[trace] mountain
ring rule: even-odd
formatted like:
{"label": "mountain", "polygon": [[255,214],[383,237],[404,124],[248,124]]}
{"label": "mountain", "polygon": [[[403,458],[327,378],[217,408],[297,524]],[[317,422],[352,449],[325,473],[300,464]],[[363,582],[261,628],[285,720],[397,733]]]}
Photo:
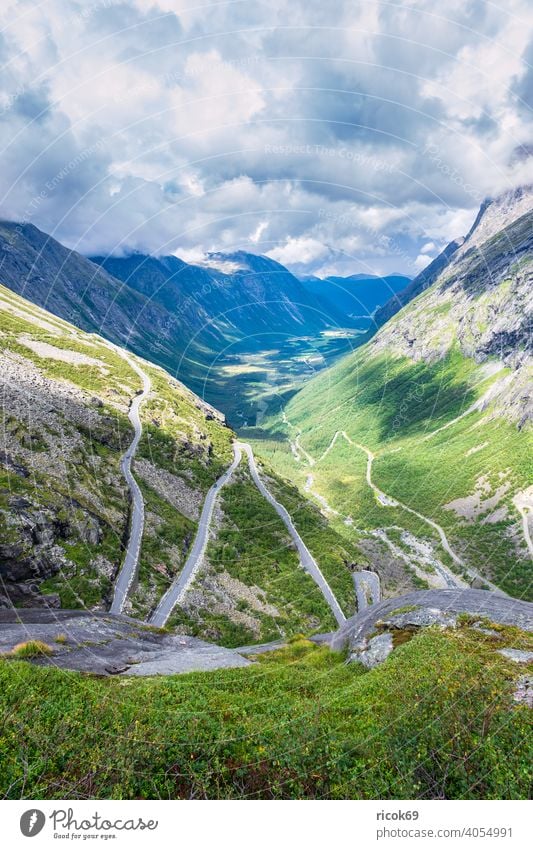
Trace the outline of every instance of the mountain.
{"label": "mountain", "polygon": [[465,254],[480,251],[481,246],[488,244],[491,238],[496,235],[523,215],[530,211],[533,204],[533,186],[528,185],[505,192],[495,198],[485,200],[482,204],[469,233],[464,237],[452,241],[419,275],[401,291],[392,297],[376,311],[375,320],[376,327],[381,326],[404,306],[432,285],[447,267],[452,275],[456,263],[460,263]]}
{"label": "mountain", "polygon": [[352,541],[357,540],[364,559],[379,572],[389,592],[407,580],[430,587],[451,585],[494,585],[517,597],[532,598],[533,489],[531,483],[533,380],[531,319],[533,310],[533,214],[529,188],[484,205],[467,239],[425,276],[421,292],[413,281],[409,302],[382,326],[369,342],[308,383],[284,406],[281,415],[264,420],[261,430],[251,432],[257,451],[320,503],[336,528]]}
{"label": "mountain", "polygon": [[296,333],[299,329],[309,333],[316,333],[336,322],[336,312],[326,316],[318,300],[307,292],[298,279],[285,268],[273,260],[240,251],[228,254],[208,254],[204,265],[190,265],[174,256],[153,257],[137,254],[124,258],[110,257],[92,257],[92,261],[134,290],[143,294],[172,312],[186,310],[188,323],[194,332],[200,331],[207,320],[228,338],[247,338],[250,345],[254,344],[255,337],[272,332]]}
{"label": "mountain", "polygon": [[235,424],[260,415],[267,405],[263,398],[293,390],[311,370],[319,370],[356,344],[357,330],[329,333],[351,322],[330,304],[318,300],[286,268],[267,258],[241,252],[208,255],[202,265],[190,265],[174,256],[153,257],[136,254],[124,258],[96,257],[94,262],[65,247],[32,225],[0,222],[0,282],[84,330],[96,332],[169,370],[215,406],[223,405]]}
{"label": "mountain", "polygon": [[[207,367],[210,347],[222,344],[222,336],[204,320],[205,332],[199,340],[191,339],[188,323],[193,315],[197,322],[203,319],[193,310],[182,314],[180,310],[170,312],[164,305],[129,287],[77,252],[68,249],[33,225],[2,221],[0,225],[0,282],[37,304],[86,331],[100,333],[109,339],[172,370],[176,368],[180,356],[186,360],[182,370],[199,382]],[[184,351],[183,339],[190,339],[189,347]]]}
{"label": "mountain", "polygon": [[[144,526],[141,530],[138,574],[123,611],[145,620],[177,575],[181,573],[196,536],[200,515],[209,489],[231,464],[233,435],[221,414],[160,368],[91,333],[87,333],[28,302],[5,287],[0,287],[0,375],[2,440],[0,446],[0,608],[20,607],[108,611],[129,543],[133,509],[122,464],[134,434],[129,416],[146,377],[151,384],[140,408],[141,437],[132,463],[144,510]],[[221,496],[201,570],[183,604],[176,609],[171,624],[183,633],[234,645],[331,627],[335,623],[314,581],[301,569],[296,549],[275,509],[260,495],[243,461]],[[282,504],[295,504],[295,522],[305,524],[302,532],[348,612],[353,612],[355,599],[349,565],[357,554],[327,524],[317,509],[274,475],[269,480]]]}
{"label": "mountain", "polygon": [[302,281],[307,291],[313,294],[322,302],[329,304],[333,314],[341,314],[350,320],[350,324],[364,330],[370,329],[373,325],[373,317],[376,309],[383,305],[393,296],[407,287],[412,280],[404,275],[394,274],[381,277],[370,275],[356,274],[347,277],[331,276],[322,279],[315,277],[304,278]]}
{"label": "mountain", "polygon": [[[7,798],[211,798],[527,798],[531,693],[524,663],[532,658],[533,606],[489,592],[443,588],[450,576],[467,585],[473,568],[511,592],[526,595],[528,574],[525,550],[531,504],[526,482],[531,453],[528,405],[526,315],[532,266],[525,219],[483,245],[493,276],[467,256],[453,280],[444,275],[380,331],[370,343],[317,377],[287,403],[279,419],[266,419],[255,443],[272,462],[260,464],[260,479],[273,498],[266,500],[254,477],[254,465],[242,461],[222,487],[232,456],[232,433],[221,414],[159,367],[92,332],[85,332],[0,285],[0,419],[0,709],[4,722],[0,792]],[[145,621],[173,582],[187,570],[210,493],[217,493],[197,570],[166,628]],[[124,617],[108,610],[137,523],[136,496],[143,504],[137,577],[129,584]],[[302,565],[289,526],[297,531],[348,618],[339,630],[316,584]],[[82,262],[77,270],[95,274],[103,304],[122,290],[117,279]],[[30,277],[36,290],[62,310],[68,305],[66,279],[55,294],[50,280]],[[90,329],[95,320],[93,295],[80,309]],[[133,304],[147,309],[152,293],[131,291]],[[131,502],[126,483],[127,460],[139,490]],[[154,318],[170,313],[170,303],[153,303]],[[116,322],[132,320],[126,304],[117,306]]]}
{"label": "mountain", "polygon": [[231,433],[220,415],[158,367],[133,357],[95,334],[89,334],[26,301],[4,286],[0,287],[2,428],[0,451],[0,547],[1,605],[108,609],[112,587],[124,554],[130,510],[129,494],[121,467],[121,457],[134,435],[127,413],[141,383],[137,370],[140,366],[152,379],[152,396],[140,407],[144,428],[134,468],[146,497],[147,526],[145,538],[148,561],[142,555],[138,586],[128,602],[130,612],[146,613],[184,562],[205,492],[231,459]]}

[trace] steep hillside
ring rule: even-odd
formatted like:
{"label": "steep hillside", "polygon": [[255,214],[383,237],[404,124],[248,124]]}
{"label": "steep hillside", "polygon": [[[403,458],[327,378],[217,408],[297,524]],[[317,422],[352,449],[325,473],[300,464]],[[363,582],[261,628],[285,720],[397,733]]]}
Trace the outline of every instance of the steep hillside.
{"label": "steep hillside", "polygon": [[[0,571],[3,581],[2,604],[100,607],[109,602],[112,583],[122,559],[128,524],[129,498],[119,461],[133,435],[127,414],[132,399],[140,389],[140,379],[127,358],[100,337],[79,330],[0,287],[2,426],[0,453],[1,494]],[[152,551],[149,567],[131,601],[133,611],[161,590],[180,567],[194,531],[199,506],[208,487],[229,463],[231,434],[221,417],[159,368],[142,363],[152,380],[152,394],[140,410],[145,429],[135,470],[147,494],[148,504],[145,546]],[[172,473],[168,471],[158,449],[161,444],[173,457]]]}
{"label": "steep hillside", "polygon": [[[124,611],[145,620],[181,571],[196,535],[200,515],[208,490],[230,465],[232,435],[222,415],[160,369],[47,313],[1,286],[0,290],[2,425],[0,448],[0,575],[2,579],[1,606],[108,609],[125,555],[132,506],[122,463],[133,436],[128,414],[144,374],[151,384],[140,408],[142,435],[132,463],[144,509],[138,576],[126,598]],[[182,605],[176,608],[172,622],[180,631],[231,645],[283,636],[300,631],[329,630],[335,623],[315,583],[301,568],[296,550],[281,519],[254,486],[243,464],[217,509],[208,556]],[[354,595],[351,571],[357,551],[329,529],[315,506],[305,502],[275,477],[270,482],[292,514],[342,602],[346,615],[353,613]]]}
{"label": "steep hillside", "polygon": [[281,395],[295,391],[303,380],[357,345],[362,333],[346,315],[309,293],[287,269],[272,260],[243,252],[209,255],[202,265],[190,265],[173,256],[156,258],[136,254],[127,258],[97,257],[94,262],[65,247],[32,225],[5,221],[0,223],[0,265],[2,282],[16,292],[86,331],[97,333],[167,369],[210,403],[223,408],[234,425],[261,417],[270,404]]}
{"label": "steep hillside", "polygon": [[[37,305],[45,308],[83,330],[98,333],[142,356],[150,354],[150,358],[163,366],[172,368],[176,363],[176,351],[184,352],[180,342],[185,332],[184,323],[178,312],[173,314],[140,293],[127,287],[100,267],[74,251],[69,250],[50,236],[30,224],[2,221],[0,225],[0,278],[3,284]],[[194,375],[197,361],[202,362],[200,346],[194,346],[187,352],[188,368]]]}
{"label": "steep hillside", "polygon": [[430,287],[447,268],[448,276],[452,276],[464,257],[469,254],[472,259],[476,254],[479,261],[484,262],[483,252],[491,239],[521,217],[531,211],[533,204],[533,186],[524,186],[506,192],[495,198],[484,201],[468,234],[449,243],[443,251],[404,289],[391,297],[375,314],[375,325],[378,327],[382,325],[414,298]]}
{"label": "steep hillside", "polygon": [[339,531],[358,543],[365,556],[383,575],[386,593],[399,584],[399,572],[407,570],[419,585],[432,586],[493,582],[511,595],[532,597],[531,557],[533,553],[532,423],[533,411],[531,321],[533,294],[533,214],[530,210],[496,232],[494,222],[477,232],[478,246],[462,252],[437,278],[431,287],[413,300],[366,345],[311,381],[287,404],[281,416],[265,421],[263,431],[254,431],[256,450],[316,498]]}

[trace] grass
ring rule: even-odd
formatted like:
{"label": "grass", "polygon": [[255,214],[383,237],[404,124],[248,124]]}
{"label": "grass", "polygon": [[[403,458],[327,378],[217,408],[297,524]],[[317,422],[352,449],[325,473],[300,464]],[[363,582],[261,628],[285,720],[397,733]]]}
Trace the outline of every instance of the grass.
{"label": "grass", "polygon": [[[533,473],[531,428],[518,429],[516,425],[498,416],[487,415],[487,410],[473,412],[428,439],[423,438],[465,412],[496,378],[486,376],[475,363],[454,350],[444,359],[434,364],[414,363],[406,358],[373,356],[363,348],[311,382],[286,405],[286,414],[294,428],[288,428],[278,417],[266,421],[264,432],[250,431],[256,452],[266,458],[276,471],[293,480],[302,491],[308,472],[313,471],[313,489],[323,495],[331,506],[353,519],[353,529],[334,519],[335,528],[348,539],[357,540],[357,531],[397,525],[431,542],[439,559],[452,566],[434,529],[402,508],[382,507],[366,483],[366,454],[340,438],[324,459],[318,461],[337,431],[345,430],[351,438],[375,451],[372,479],[381,490],[442,525],[453,549],[470,565],[514,596],[533,599],[530,565],[517,512],[511,500],[515,492],[528,487]],[[489,507],[474,520],[463,519],[444,505],[474,493],[484,475],[488,480],[492,496],[504,482],[508,487],[496,506],[505,510],[495,521],[490,515],[494,507]],[[300,443],[317,461],[313,467],[297,463],[289,451],[288,438],[294,438],[299,428],[302,432]],[[472,450],[487,442],[483,450]]]}
{"label": "grass", "polygon": [[44,656],[49,656],[53,653],[53,649],[45,643],[39,640],[30,640],[17,644],[12,650],[11,655],[15,658],[20,660],[25,659],[32,659]]}
{"label": "grass", "polygon": [[[285,649],[264,655],[250,667],[151,679],[94,677],[11,661],[0,662],[0,703],[5,720],[0,731],[0,792],[7,798],[171,798],[315,798],[406,799],[443,798],[528,799],[532,777],[531,710],[512,701],[512,692],[520,670],[494,651],[494,640],[463,625],[455,631],[427,629],[396,649],[383,665],[367,673],[358,665],[346,665],[343,656],[297,638]],[[515,629],[504,629],[504,643],[522,645],[523,635]]]}

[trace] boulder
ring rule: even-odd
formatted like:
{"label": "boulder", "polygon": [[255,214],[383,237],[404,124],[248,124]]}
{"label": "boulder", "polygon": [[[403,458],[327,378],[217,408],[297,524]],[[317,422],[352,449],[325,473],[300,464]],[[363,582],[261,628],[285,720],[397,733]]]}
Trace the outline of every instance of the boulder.
{"label": "boulder", "polygon": [[503,649],[499,649],[498,653],[508,659],[513,661],[517,663],[529,663],[533,662],[533,652],[531,651],[522,650],[510,648]]}
{"label": "boulder", "polygon": [[378,635],[363,643],[359,647],[355,647],[349,658],[350,662],[360,662],[368,669],[373,668],[383,662],[393,650],[393,638],[391,633],[388,632]]}

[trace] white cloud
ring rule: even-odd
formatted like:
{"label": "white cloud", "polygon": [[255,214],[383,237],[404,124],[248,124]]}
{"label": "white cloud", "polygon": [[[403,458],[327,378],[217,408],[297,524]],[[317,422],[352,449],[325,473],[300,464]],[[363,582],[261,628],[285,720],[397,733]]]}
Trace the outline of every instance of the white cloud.
{"label": "white cloud", "polygon": [[284,265],[294,266],[297,265],[306,265],[323,259],[329,252],[328,248],[313,238],[297,238],[289,237],[285,243],[269,251],[266,255]]}
{"label": "white cloud", "polygon": [[414,261],[414,266],[417,272],[422,271],[431,262],[431,258],[424,254],[419,254]]}
{"label": "white cloud", "polygon": [[[49,0],[45,5],[8,1],[2,6],[0,140],[3,147],[0,189],[4,216],[24,217],[85,252],[144,250],[196,257],[218,250],[250,249],[307,270],[325,267],[413,273],[449,239],[467,232],[482,196],[533,178],[533,159],[509,164],[516,146],[532,138],[528,65],[533,39],[528,0],[511,0],[504,6],[452,0],[444,7],[436,0],[415,0],[400,7],[338,0],[334,13],[320,0],[193,5],[187,0],[133,0],[129,3],[106,0]],[[73,162],[67,175],[56,179]]]}

